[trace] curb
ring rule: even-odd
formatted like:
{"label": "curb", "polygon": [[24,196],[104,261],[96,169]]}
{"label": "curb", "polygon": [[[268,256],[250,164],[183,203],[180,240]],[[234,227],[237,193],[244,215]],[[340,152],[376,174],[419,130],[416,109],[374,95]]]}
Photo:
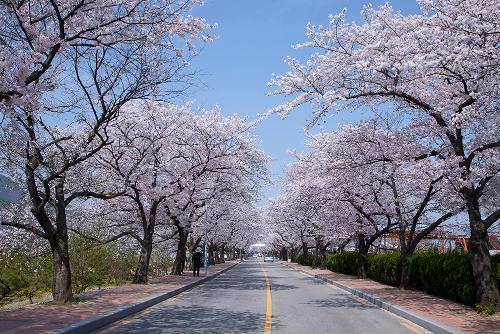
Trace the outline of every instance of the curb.
{"label": "curb", "polygon": [[291,267],[286,264],[281,264],[289,268],[301,272],[311,277],[333,285],[341,289],[359,297],[379,307],[380,308],[397,315],[418,325],[436,334],[464,334],[461,332],[453,329],[435,321],[410,311],[404,308],[388,302],[357,289],[355,289],[339,283],[331,279],[318,275],[314,275],[304,270]]}
{"label": "curb", "polygon": [[196,286],[200,285],[215,278],[225,272],[235,267],[240,262],[238,262],[220,271],[175,289],[137,302],[108,312],[103,314],[97,315],[63,328],[53,331],[52,334],[86,334],[111,324],[122,319],[166,300],[185,291],[189,290]]}

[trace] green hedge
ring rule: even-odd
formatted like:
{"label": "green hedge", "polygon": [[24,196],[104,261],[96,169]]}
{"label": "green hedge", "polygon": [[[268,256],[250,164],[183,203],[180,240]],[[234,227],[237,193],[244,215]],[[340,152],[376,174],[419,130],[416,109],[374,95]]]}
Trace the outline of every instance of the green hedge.
{"label": "green hedge", "polygon": [[400,258],[398,253],[385,253],[381,254],[367,256],[368,277],[379,282],[389,285],[395,286],[399,285],[400,279],[401,267]]}
{"label": "green hedge", "polygon": [[359,261],[359,257],[357,253],[341,253],[339,254],[333,254],[327,255],[326,262],[326,267],[332,271],[350,275],[357,275],[357,269]]}
{"label": "green hedge", "polygon": [[[418,252],[409,257],[410,285],[418,289],[426,291],[431,294],[458,301],[474,307],[476,291],[470,263],[466,254],[459,253]],[[368,277],[376,281],[393,286],[399,286],[401,266],[399,253],[382,253],[384,254],[371,255],[367,256]],[[359,258],[357,253],[328,254],[326,262],[327,268],[332,271],[356,276]],[[491,256],[492,268],[496,276],[497,282],[500,287],[500,255]],[[296,262],[307,264],[302,255],[298,254]]]}
{"label": "green hedge", "polygon": [[475,302],[475,296],[476,292],[472,268],[468,258],[465,254],[453,253],[441,254],[437,252],[419,252],[412,255],[409,260],[410,270],[410,283],[418,289],[424,290],[431,294],[459,301],[465,304],[473,306]]}
{"label": "green hedge", "polygon": [[292,256],[292,261],[300,264],[305,265],[312,266],[314,257],[313,254],[309,253],[308,253],[305,257],[303,253],[300,253],[295,256]]}
{"label": "green hedge", "polygon": [[[471,265],[466,254],[458,253],[452,253],[442,254],[435,252],[419,252],[414,254],[410,258],[410,282],[418,289],[424,290],[432,294],[459,301],[467,305],[475,306],[475,301],[476,289]],[[500,286],[500,255],[491,256],[492,269],[495,274],[498,286]]]}

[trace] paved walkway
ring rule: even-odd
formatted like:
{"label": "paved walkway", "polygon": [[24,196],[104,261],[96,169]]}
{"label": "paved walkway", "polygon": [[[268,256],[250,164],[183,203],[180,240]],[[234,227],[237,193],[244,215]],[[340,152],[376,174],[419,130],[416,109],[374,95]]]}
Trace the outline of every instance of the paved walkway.
{"label": "paved walkway", "polygon": [[[137,285],[129,284],[110,289],[104,289],[82,294],[82,296],[86,301],[81,303],[67,306],[63,306],[36,304],[26,306],[18,309],[0,310],[0,333],[18,334],[19,333],[49,333],[53,331],[94,316],[105,313],[129,304],[175,289],[199,279],[191,276],[189,273],[184,276],[167,276],[160,279],[156,279],[145,285]],[[236,263],[230,261],[223,264],[209,267],[209,274],[220,271]]]}
{"label": "paved walkway", "polygon": [[292,268],[304,271],[312,275],[319,275],[334,280],[339,283],[354,289],[361,290],[373,296],[416,313],[454,329],[467,334],[473,334],[500,333],[500,313],[493,316],[486,316],[477,314],[473,308],[445,299],[429,295],[422,291],[406,290],[401,290],[395,287],[385,285],[369,279],[358,279],[352,276],[335,273],[328,270],[318,269],[314,269],[294,263],[280,262]]}

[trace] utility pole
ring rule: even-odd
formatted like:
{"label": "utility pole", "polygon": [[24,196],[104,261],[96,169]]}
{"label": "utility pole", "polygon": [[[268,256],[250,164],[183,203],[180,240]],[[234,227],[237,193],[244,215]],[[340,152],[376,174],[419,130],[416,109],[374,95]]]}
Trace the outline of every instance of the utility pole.
{"label": "utility pole", "polygon": [[208,274],[208,205],[206,206],[205,215],[205,236],[204,255],[204,262],[205,276],[209,275]]}

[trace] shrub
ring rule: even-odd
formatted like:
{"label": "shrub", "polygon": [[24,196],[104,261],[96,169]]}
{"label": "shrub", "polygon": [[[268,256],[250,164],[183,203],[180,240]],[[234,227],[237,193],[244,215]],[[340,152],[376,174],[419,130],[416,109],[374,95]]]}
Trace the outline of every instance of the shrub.
{"label": "shrub", "polygon": [[303,258],[303,254],[301,253],[296,254],[293,258],[293,262],[298,263],[300,263],[301,262]]}
{"label": "shrub", "polygon": [[337,254],[331,254],[327,255],[326,261],[326,265],[328,269],[332,271],[350,275],[356,275],[359,261],[359,255],[356,253],[341,253]]}
{"label": "shrub", "polygon": [[[458,301],[467,305],[474,306],[476,291],[472,270],[467,254],[459,253],[450,253],[442,254],[435,251],[430,252],[416,252],[409,258],[410,284],[415,288],[426,291],[431,294]],[[386,253],[382,254],[372,255],[367,256],[368,277],[376,281],[389,285],[398,286],[400,281],[401,266],[399,253]],[[359,258],[357,253],[343,253],[341,254],[331,254],[327,256],[326,265],[329,270],[345,274],[356,275]],[[492,268],[495,274],[497,282],[500,287],[500,254],[491,257]],[[297,259],[304,262],[303,257]]]}
{"label": "shrub", "polygon": [[50,254],[44,254],[37,256],[27,253],[25,249],[20,248],[8,252],[0,251],[0,307],[18,301],[33,298],[39,296],[50,289],[51,285],[51,272],[52,266]]}
{"label": "shrub", "polygon": [[311,254],[309,253],[304,256],[304,254],[303,253],[299,253],[299,254],[295,256],[294,262],[304,265],[312,266],[314,257],[313,254]]}
{"label": "shrub", "polygon": [[[153,251],[150,262],[149,276],[153,277],[157,277],[167,275],[170,271],[173,265],[174,261],[170,255],[166,252],[157,251],[157,252]],[[137,265],[136,260],[133,265],[135,266]],[[189,259],[188,263],[191,263]]]}
{"label": "shrub", "polygon": [[108,285],[118,285],[123,284],[130,279],[137,264],[137,255],[132,252],[120,250],[117,245],[113,243],[107,244],[101,244],[87,239],[78,235],[72,235],[70,239],[70,257],[72,273],[72,280],[74,292],[80,293],[92,287],[100,287]]}
{"label": "shrub", "polygon": [[[72,287],[74,292],[80,293],[91,287],[99,287],[107,285],[120,285],[131,279],[137,264],[137,253],[134,249],[122,250],[117,243],[101,244],[71,233],[69,242],[70,252],[70,261],[72,273]],[[51,253],[44,249],[33,251],[30,242],[14,248],[0,247],[0,307],[11,303],[41,296],[44,292],[50,292],[52,281],[52,260]],[[152,267],[162,274],[164,270],[163,256]]]}
{"label": "shrub", "polygon": [[367,257],[368,277],[376,281],[386,284],[390,285],[395,286],[399,285],[401,272],[401,266],[400,257],[399,253],[382,253],[384,254],[370,255]]}
{"label": "shrub", "polygon": [[419,252],[414,254],[409,260],[410,270],[410,281],[416,288],[424,290],[432,294],[459,301],[465,304],[473,306],[475,301],[476,290],[471,266],[468,258],[466,254],[458,253],[453,253],[441,254],[437,252]]}
{"label": "shrub", "polygon": [[70,260],[72,277],[73,291],[77,293],[83,292],[90,287],[95,286],[100,287],[107,284],[109,280],[107,274],[111,255],[108,247],[89,240],[77,235],[75,235],[70,238]]}
{"label": "shrub", "polygon": [[[467,255],[462,253],[452,253],[442,254],[435,252],[420,252],[413,254],[410,258],[410,281],[416,288],[424,290],[432,294],[455,300],[471,306],[475,306],[475,299],[476,291],[474,279],[471,266]],[[500,284],[500,255],[496,255],[491,257],[492,268],[496,276],[497,284]]]}
{"label": "shrub", "polygon": [[122,253],[113,252],[111,258],[111,262],[108,269],[108,274],[112,283],[112,284],[119,285],[124,284],[131,279],[137,266],[137,253],[129,251],[128,252]]}

